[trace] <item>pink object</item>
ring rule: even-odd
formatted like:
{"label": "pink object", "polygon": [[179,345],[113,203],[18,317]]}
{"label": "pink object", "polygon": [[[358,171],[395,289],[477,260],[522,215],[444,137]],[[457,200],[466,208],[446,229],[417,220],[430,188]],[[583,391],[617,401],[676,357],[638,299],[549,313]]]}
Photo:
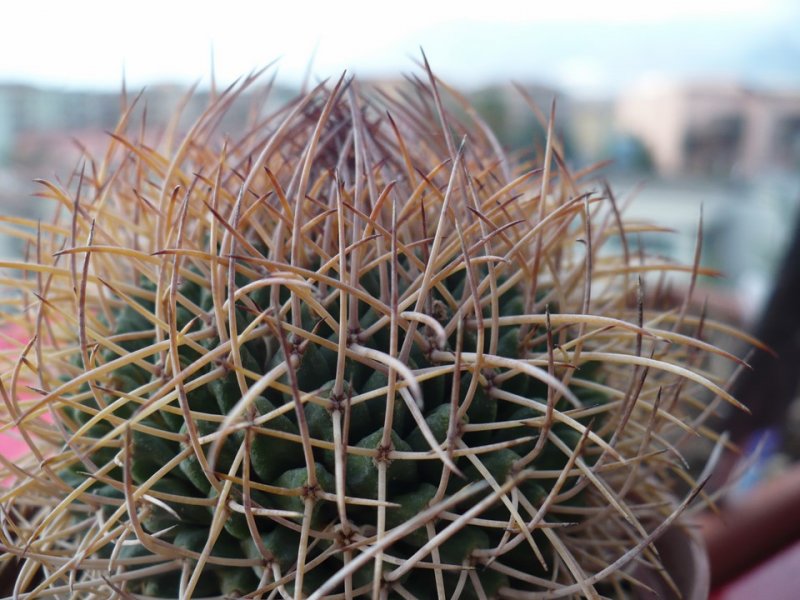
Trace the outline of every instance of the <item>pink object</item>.
{"label": "pink object", "polygon": [[800,465],[796,464],[777,477],[760,485],[736,502],[724,507],[720,516],[706,515],[703,521],[703,532],[709,553],[715,591],[711,597],[715,600],[765,599],[774,600],[793,600],[800,597],[800,519],[798,511],[800,504]]}
{"label": "pink object", "polygon": [[794,600],[800,597],[800,542],[799,540],[776,555],[760,564],[712,594],[711,600],[750,600],[762,598],[773,600]]}
{"label": "pink object", "polygon": [[755,566],[800,540],[800,519],[797,514],[800,503],[800,465],[794,465],[779,476],[757,487],[746,496],[723,508],[720,516],[707,514],[703,520],[703,531],[710,558],[713,586],[720,588]]}
{"label": "pink object", "polygon": [[12,461],[23,455],[27,450],[27,444],[15,435],[9,434],[0,434],[0,453],[5,458]]}
{"label": "pink object", "polygon": [[[0,455],[9,460],[14,460],[26,453],[28,448],[26,444],[17,431],[11,430],[5,433],[0,433]],[[7,338],[11,338],[22,344],[28,343],[28,334],[22,328],[15,326],[11,327],[4,327],[2,330],[3,336],[0,336],[0,351],[5,350],[12,350],[16,347],[9,343]],[[22,397],[29,397],[25,394],[21,394]]]}

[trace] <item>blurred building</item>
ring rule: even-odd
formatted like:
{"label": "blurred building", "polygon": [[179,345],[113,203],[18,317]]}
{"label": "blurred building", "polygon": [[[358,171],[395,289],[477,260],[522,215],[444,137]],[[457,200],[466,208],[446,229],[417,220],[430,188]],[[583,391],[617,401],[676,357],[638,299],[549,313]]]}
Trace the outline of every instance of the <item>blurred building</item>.
{"label": "blurred building", "polygon": [[119,95],[115,93],[83,91],[44,90],[30,86],[10,84],[0,86],[0,163],[11,162],[19,163],[16,146],[18,137],[34,133],[54,134],[58,132],[94,129],[100,130],[113,128],[119,116],[120,104]]}
{"label": "blurred building", "polygon": [[688,83],[646,82],[620,96],[615,117],[619,130],[640,140],[648,152],[656,172],[667,177],[686,175],[755,177],[759,175],[800,168],[800,91],[763,91],[750,89],[734,83]]}

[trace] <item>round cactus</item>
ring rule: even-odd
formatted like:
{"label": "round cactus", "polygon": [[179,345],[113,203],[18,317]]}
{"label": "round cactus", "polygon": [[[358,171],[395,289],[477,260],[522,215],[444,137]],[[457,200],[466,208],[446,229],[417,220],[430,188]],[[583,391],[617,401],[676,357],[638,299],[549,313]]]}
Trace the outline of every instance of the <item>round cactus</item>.
{"label": "round cactus", "polygon": [[539,165],[516,164],[462,99],[432,77],[403,96],[380,95],[349,80],[322,85],[255,121],[236,139],[216,134],[221,119],[252,79],[216,97],[182,139],[147,143],[130,124],[137,107],[125,113],[102,162],[90,161],[67,187],[46,183],[42,195],[58,206],[52,225],[19,222],[19,235],[30,240],[30,261],[14,264],[19,302],[7,316],[30,334],[3,374],[4,421],[19,430],[31,452],[20,464],[3,466],[2,559],[19,561],[15,592],[40,597],[126,597],[523,598],[616,595],[631,587],[630,560],[659,561],[650,544],[692,498],[675,501],[673,474],[683,469],[675,438],[702,430],[703,404],[715,397],[736,403],[704,367],[706,356],[733,357],[701,340],[701,331],[715,326],[680,310],[651,311],[642,290],[644,272],[697,271],[629,252],[626,237],[649,227],[624,224],[612,196],[586,172],[569,173],[550,129]]}

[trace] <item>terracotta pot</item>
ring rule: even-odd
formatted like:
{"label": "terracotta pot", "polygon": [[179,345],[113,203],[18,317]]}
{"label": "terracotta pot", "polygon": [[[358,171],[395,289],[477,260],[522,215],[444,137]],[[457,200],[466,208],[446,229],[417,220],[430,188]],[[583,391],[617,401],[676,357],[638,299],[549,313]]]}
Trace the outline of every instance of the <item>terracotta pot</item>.
{"label": "terracotta pot", "polygon": [[655,545],[664,567],[679,590],[681,595],[677,596],[674,590],[670,588],[658,571],[640,564],[633,572],[633,576],[653,590],[638,589],[635,596],[636,600],[708,600],[710,591],[710,570],[708,557],[703,540],[696,530],[681,526],[676,526],[671,528],[656,541]]}

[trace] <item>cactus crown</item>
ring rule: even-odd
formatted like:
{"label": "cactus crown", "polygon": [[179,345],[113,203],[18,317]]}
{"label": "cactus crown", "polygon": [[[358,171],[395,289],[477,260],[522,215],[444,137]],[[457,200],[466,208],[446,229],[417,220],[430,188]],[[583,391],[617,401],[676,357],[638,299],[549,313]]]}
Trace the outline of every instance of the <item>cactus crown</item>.
{"label": "cactus crown", "polygon": [[[32,334],[2,379],[7,421],[18,426],[32,450],[25,464],[4,468],[16,481],[3,495],[3,551],[22,560],[16,589],[50,597],[69,591],[151,597],[247,597],[532,598],[620,592],[630,577],[623,568],[635,555],[656,562],[648,544],[679,512],[671,492],[673,472],[683,470],[674,441],[684,432],[702,431],[701,399],[733,399],[702,368],[704,356],[726,354],[700,339],[704,322],[681,311],[651,312],[641,302],[641,273],[681,269],[628,252],[627,236],[650,228],[623,224],[611,193],[591,187],[591,172],[569,173],[551,131],[539,168],[514,164],[462,98],[432,77],[399,97],[365,92],[353,80],[323,85],[255,121],[242,137],[227,139],[215,133],[225,112],[252,80],[218,95],[182,139],[148,145],[130,126],[134,108],[124,114],[106,157],[86,168],[71,186],[45,184],[44,197],[57,203],[57,216],[52,225],[19,224],[36,255],[21,265],[18,321]],[[23,383],[36,389],[34,398],[21,397]]]}

